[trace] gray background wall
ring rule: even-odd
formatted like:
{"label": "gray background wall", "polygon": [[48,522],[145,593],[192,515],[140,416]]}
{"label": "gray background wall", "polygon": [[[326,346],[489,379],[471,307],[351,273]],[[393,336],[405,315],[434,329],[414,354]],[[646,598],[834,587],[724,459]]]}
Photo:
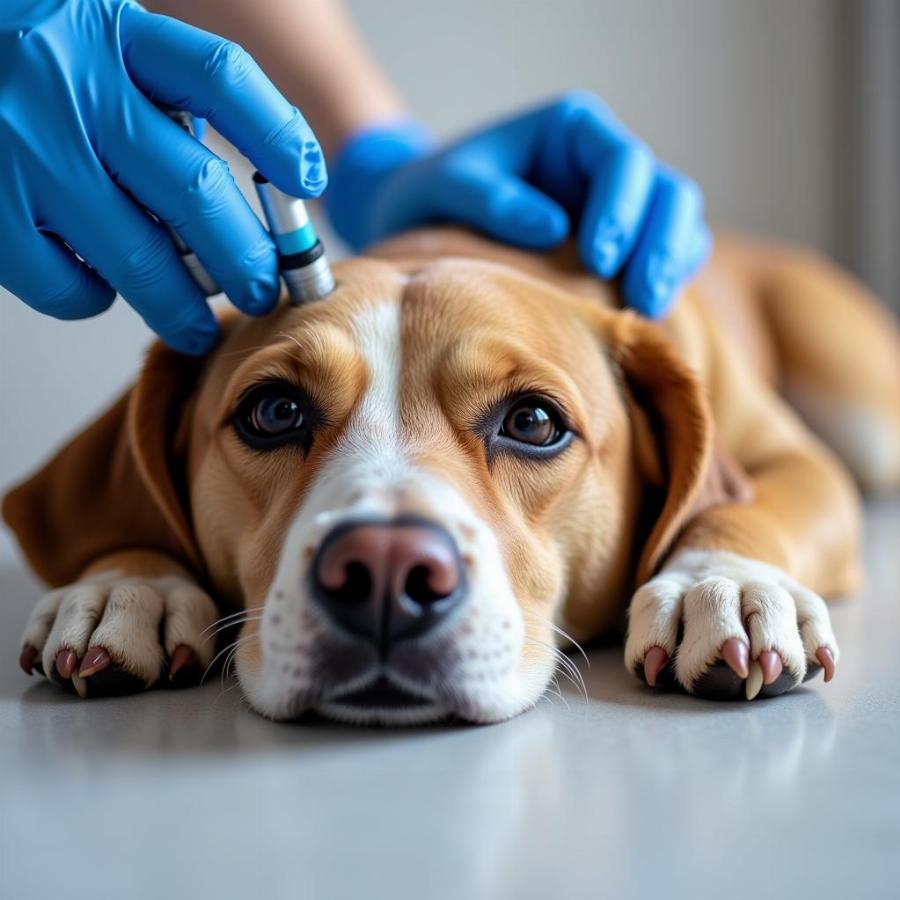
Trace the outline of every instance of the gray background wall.
{"label": "gray background wall", "polygon": [[[896,60],[899,4],[884,0],[658,0],[452,0],[351,0],[350,6],[375,51],[421,118],[443,136],[574,86],[595,90],[665,159],[694,176],[705,188],[710,219],[716,225],[755,231],[810,244],[858,267],[895,303],[897,298],[897,159],[884,145],[898,149]],[[0,289],[0,487],[32,468],[53,446],[117,394],[135,372],[149,333],[124,303],[88,323],[60,323],[36,315]],[[239,181],[246,185],[246,171],[234,160]]]}

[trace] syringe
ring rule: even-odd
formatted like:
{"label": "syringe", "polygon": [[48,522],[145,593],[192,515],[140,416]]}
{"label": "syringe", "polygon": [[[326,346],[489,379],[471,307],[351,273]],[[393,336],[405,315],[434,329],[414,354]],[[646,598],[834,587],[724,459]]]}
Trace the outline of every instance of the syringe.
{"label": "syringe", "polygon": [[[207,297],[219,293],[221,289],[210,274],[205,269],[194,251],[187,245],[174,228],[162,222],[166,229],[183,263],[196,283]],[[163,112],[190,135],[195,136],[192,116],[185,111],[168,107],[163,107]]]}
{"label": "syringe", "polygon": [[318,238],[302,200],[279,191],[261,173],[255,172],[253,179],[269,229],[278,253],[279,271],[287,286],[292,304],[298,305],[327,296],[335,289],[335,281],[322,244]]}

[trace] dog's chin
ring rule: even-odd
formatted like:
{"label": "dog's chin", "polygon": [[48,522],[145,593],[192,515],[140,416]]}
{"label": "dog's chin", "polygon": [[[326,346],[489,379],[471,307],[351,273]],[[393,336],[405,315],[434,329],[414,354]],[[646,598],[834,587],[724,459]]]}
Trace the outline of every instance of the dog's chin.
{"label": "dog's chin", "polygon": [[447,676],[437,683],[421,681],[411,673],[368,666],[336,685],[333,678],[327,688],[320,682],[298,691],[282,683],[262,681],[251,672],[242,672],[239,665],[238,673],[250,706],[265,717],[278,721],[298,721],[310,714],[315,717],[352,725],[400,727],[426,725],[450,720],[474,724],[493,724],[512,718],[534,705],[543,692],[550,675],[550,671],[535,673],[528,679],[511,678],[511,683],[486,685],[482,679],[473,685]]}

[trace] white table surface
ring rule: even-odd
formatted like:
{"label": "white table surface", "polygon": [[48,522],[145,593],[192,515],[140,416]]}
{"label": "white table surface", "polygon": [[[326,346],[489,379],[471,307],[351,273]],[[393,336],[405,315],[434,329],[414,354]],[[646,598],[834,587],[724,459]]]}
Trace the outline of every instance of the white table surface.
{"label": "white table surface", "polygon": [[900,896],[900,499],[869,505],[867,547],[870,583],[862,597],[833,605],[834,626],[844,654],[835,681],[825,688],[820,679],[780,699],[723,705],[676,695],[655,695],[624,672],[619,649],[596,649],[585,672],[588,701],[570,690],[512,721],[493,727],[443,727],[408,730],[359,730],[322,724],[270,724],[241,705],[237,690],[215,683],[191,690],[83,702],[21,673],[15,665],[21,628],[40,590],[19,566],[5,567],[0,578],[0,896],[14,900],[221,898],[420,898],[436,900],[676,897],[769,900],[784,898],[886,898]]}

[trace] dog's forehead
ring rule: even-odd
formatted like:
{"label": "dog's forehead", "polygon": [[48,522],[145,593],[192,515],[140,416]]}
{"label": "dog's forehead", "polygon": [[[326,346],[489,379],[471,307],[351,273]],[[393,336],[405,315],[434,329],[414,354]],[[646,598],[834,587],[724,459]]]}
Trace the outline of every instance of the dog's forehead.
{"label": "dog's forehead", "polygon": [[513,337],[529,339],[538,331],[546,341],[561,329],[571,332],[575,316],[560,316],[561,308],[572,303],[572,298],[550,285],[495,264],[476,260],[447,259],[416,267],[358,258],[335,266],[338,288],[328,299],[300,307],[285,306],[264,319],[242,318],[231,329],[217,356],[228,359],[283,341],[287,335],[318,329],[337,328],[352,336],[359,332],[355,322],[368,316],[373,306],[396,305],[404,336],[424,343],[484,329],[497,329]]}
{"label": "dog's forehead", "polygon": [[481,260],[451,258],[437,261],[410,274],[402,297],[404,333],[416,332],[436,338],[470,333],[475,329],[500,331],[514,339],[531,339],[541,333],[548,338],[569,336],[577,317],[573,313],[575,299],[546,282],[513,270],[503,265]]}

